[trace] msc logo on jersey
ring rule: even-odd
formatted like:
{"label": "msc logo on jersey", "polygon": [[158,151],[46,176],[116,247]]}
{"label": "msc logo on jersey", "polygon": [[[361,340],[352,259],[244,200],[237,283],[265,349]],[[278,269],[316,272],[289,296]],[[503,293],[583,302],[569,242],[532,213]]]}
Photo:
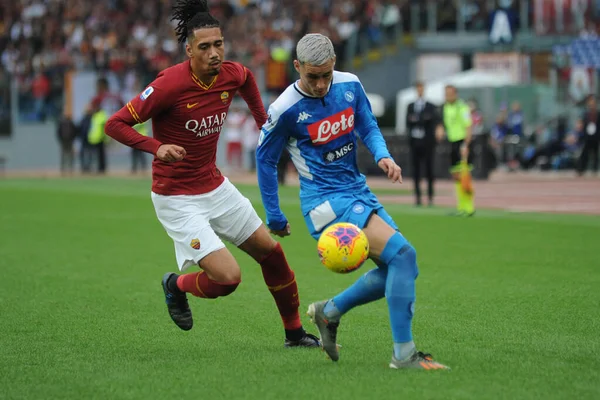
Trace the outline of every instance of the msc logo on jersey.
{"label": "msc logo on jersey", "polygon": [[352,152],[354,148],[354,142],[350,142],[336,149],[324,153],[323,158],[326,164],[328,164],[343,158]]}
{"label": "msc logo on jersey", "polygon": [[344,96],[345,96],[346,101],[351,102],[354,100],[354,93],[353,93],[350,91],[346,91]]}
{"label": "msc logo on jersey", "polygon": [[150,86],[147,88],[141,93],[140,98],[143,102],[144,101],[153,93],[154,89],[152,86]]}
{"label": "msc logo on jersey", "polygon": [[222,102],[225,104],[227,103],[229,99],[229,95],[228,91],[225,91],[221,93],[220,97]]}
{"label": "msc logo on jersey", "polygon": [[307,128],[313,144],[318,146],[323,145],[339,137],[346,135],[352,131],[354,126],[354,113],[352,107],[349,107],[344,110],[319,121],[311,124]]}

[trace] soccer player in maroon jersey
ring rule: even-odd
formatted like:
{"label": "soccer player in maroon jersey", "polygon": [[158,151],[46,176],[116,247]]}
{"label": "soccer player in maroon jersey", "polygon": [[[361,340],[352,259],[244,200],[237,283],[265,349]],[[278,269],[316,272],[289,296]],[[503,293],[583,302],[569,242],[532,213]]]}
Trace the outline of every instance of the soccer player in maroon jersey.
{"label": "soccer player in maroon jersey", "polygon": [[[153,182],[151,195],[158,219],[174,242],[178,268],[183,272],[191,266],[198,265],[202,271],[184,274],[166,273],[162,282],[169,314],[178,327],[184,330],[192,329],[193,321],[186,294],[209,299],[230,295],[242,280],[240,269],[233,256],[225,247],[221,239],[229,241],[250,255],[260,264],[265,282],[273,296],[284,324],[286,347],[320,347],[319,339],[303,330],[298,311],[299,305],[297,284],[279,243],[273,239],[248,200],[221,173],[215,164],[218,139],[232,99],[238,91],[250,108],[258,129],[266,122],[267,116],[252,72],[239,63],[224,61],[224,42],[219,22],[210,14],[205,0],[178,0],[174,7],[173,19],[178,21],[176,32],[180,42],[184,42],[189,60],[163,70],[145,90],[109,119],[105,128],[107,134],[121,143],[155,155],[152,167]],[[153,137],[142,136],[131,127],[152,118]]]}

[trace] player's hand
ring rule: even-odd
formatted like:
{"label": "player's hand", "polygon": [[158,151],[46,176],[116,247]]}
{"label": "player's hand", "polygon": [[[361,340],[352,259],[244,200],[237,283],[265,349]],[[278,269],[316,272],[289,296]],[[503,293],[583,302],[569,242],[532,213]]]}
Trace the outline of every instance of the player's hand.
{"label": "player's hand", "polygon": [[157,158],[165,162],[172,162],[181,161],[186,156],[186,152],[184,148],[180,146],[171,144],[162,144],[159,148],[156,154]]}
{"label": "player's hand", "polygon": [[383,158],[378,162],[378,166],[385,172],[390,180],[394,183],[398,182],[402,183],[401,169],[392,159],[388,158]]}
{"label": "player's hand", "polygon": [[291,235],[291,231],[289,223],[287,223],[284,229],[280,230],[270,230],[270,233],[279,237],[285,237]]}

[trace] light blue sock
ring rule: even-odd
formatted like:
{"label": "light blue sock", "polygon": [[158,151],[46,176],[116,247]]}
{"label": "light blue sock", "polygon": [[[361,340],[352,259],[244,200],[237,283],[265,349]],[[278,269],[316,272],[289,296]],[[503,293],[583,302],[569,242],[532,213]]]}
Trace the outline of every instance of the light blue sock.
{"label": "light blue sock", "polygon": [[415,281],[418,275],[418,269],[416,261],[416,251],[401,234],[397,233],[390,238],[379,258],[388,265],[385,294],[388,303],[394,348],[394,354],[397,359],[406,359],[406,354],[410,349],[414,350],[412,331],[412,321],[416,296]]}
{"label": "light blue sock", "polygon": [[398,360],[402,361],[409,357],[416,351],[416,347],[413,341],[409,341],[411,342],[403,343],[394,343],[393,350],[394,348],[394,357]]}
{"label": "light blue sock", "polygon": [[330,318],[339,318],[353,308],[357,306],[365,304],[383,298],[385,293],[387,270],[384,265],[371,270],[364,274],[352,285],[329,301],[324,308],[324,313]]}

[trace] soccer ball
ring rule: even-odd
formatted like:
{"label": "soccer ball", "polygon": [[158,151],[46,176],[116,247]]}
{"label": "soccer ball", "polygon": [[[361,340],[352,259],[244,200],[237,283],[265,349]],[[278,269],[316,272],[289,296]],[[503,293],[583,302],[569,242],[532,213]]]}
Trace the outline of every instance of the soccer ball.
{"label": "soccer ball", "polygon": [[330,270],[337,273],[349,273],[359,268],[369,256],[369,244],[366,235],[360,228],[353,224],[349,223],[335,223],[325,229],[319,238],[317,245],[318,253],[322,264]]}

